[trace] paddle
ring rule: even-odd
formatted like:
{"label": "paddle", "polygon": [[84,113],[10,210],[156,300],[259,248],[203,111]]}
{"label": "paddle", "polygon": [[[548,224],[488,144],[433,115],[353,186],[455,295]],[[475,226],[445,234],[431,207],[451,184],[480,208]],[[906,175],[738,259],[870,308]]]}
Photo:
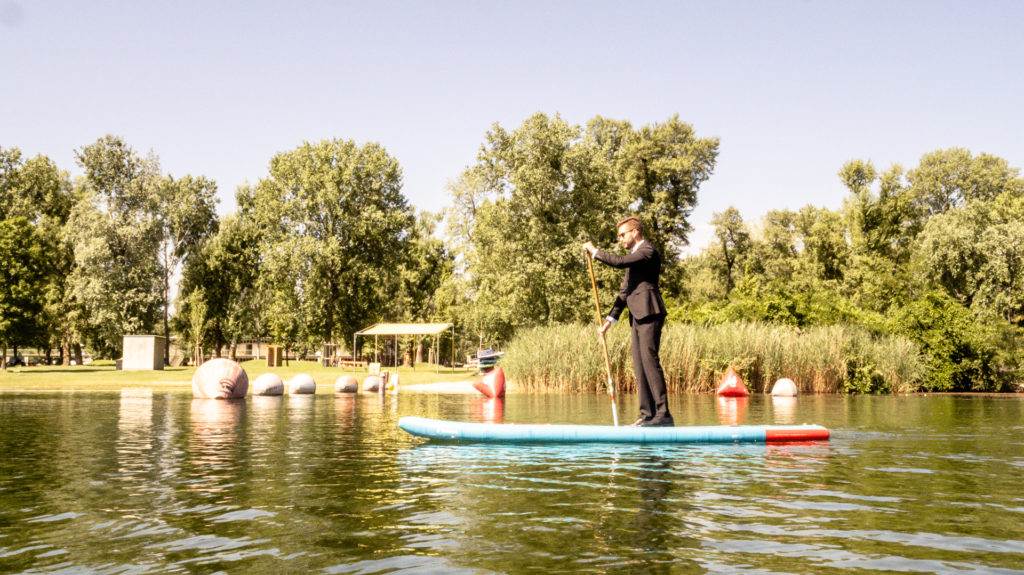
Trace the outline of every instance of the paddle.
{"label": "paddle", "polygon": [[[604,332],[600,332],[600,337],[604,360],[607,378],[608,389],[611,399],[614,426],[618,426],[617,409],[615,394],[615,389],[610,366],[610,361]],[[603,325],[604,320],[602,316],[592,259],[589,253],[585,252],[585,259],[587,260],[594,296],[598,322],[599,326]]]}

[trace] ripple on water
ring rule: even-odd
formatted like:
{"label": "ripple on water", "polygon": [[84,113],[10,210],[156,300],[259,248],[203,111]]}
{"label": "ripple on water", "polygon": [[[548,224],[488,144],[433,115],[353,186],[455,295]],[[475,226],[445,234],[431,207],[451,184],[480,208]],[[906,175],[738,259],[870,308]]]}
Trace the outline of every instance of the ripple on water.
{"label": "ripple on water", "polygon": [[[1007,572],[1024,564],[1023,497],[1013,488],[1019,483],[1021,411],[1008,401],[972,414],[957,413],[947,421],[929,400],[907,404],[891,398],[800,397],[795,420],[819,421],[836,430],[832,441],[803,444],[674,446],[442,444],[411,438],[394,427],[400,415],[472,416],[472,398],[425,397],[280,399],[266,402],[194,403],[191,397],[155,394],[150,398],[63,397],[5,409],[0,396],[0,445],[11,455],[0,470],[0,572],[132,573],[137,572],[519,573],[524,571],[789,573],[849,571]],[[506,420],[577,417],[607,420],[606,406],[590,396],[509,397]],[[678,398],[694,418],[716,419],[714,399]],[[760,409],[768,399],[753,397],[748,419],[771,413]],[[945,397],[939,405],[960,404]]]}

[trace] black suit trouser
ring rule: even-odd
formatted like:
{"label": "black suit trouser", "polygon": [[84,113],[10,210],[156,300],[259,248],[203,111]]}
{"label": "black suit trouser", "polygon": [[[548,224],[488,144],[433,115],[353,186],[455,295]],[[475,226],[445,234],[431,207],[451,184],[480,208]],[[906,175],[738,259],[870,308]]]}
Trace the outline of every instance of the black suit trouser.
{"label": "black suit trouser", "polygon": [[640,414],[646,418],[662,419],[671,417],[668,406],[666,385],[659,355],[662,330],[666,315],[656,315],[639,320],[632,320],[631,339],[634,374],[637,382]]}

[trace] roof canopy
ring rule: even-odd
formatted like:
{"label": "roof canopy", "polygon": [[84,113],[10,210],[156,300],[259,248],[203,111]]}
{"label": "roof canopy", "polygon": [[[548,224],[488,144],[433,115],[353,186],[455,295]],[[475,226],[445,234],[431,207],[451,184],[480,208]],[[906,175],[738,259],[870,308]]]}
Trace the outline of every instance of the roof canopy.
{"label": "roof canopy", "polygon": [[437,335],[453,327],[452,323],[379,323],[356,333],[356,335]]}

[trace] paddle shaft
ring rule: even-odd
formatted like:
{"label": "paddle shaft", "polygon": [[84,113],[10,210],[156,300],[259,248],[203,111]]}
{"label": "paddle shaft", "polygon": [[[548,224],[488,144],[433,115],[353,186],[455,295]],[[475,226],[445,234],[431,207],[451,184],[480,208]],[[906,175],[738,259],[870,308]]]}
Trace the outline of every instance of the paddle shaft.
{"label": "paddle shaft", "polygon": [[[615,388],[610,365],[610,360],[605,335],[603,331],[600,334],[600,338],[607,378],[608,389],[612,402],[613,424],[618,427],[617,406],[615,395]],[[599,327],[603,325],[604,319],[601,312],[598,292],[592,259],[589,253],[585,253],[585,257],[587,261],[593,290],[598,323]]]}

